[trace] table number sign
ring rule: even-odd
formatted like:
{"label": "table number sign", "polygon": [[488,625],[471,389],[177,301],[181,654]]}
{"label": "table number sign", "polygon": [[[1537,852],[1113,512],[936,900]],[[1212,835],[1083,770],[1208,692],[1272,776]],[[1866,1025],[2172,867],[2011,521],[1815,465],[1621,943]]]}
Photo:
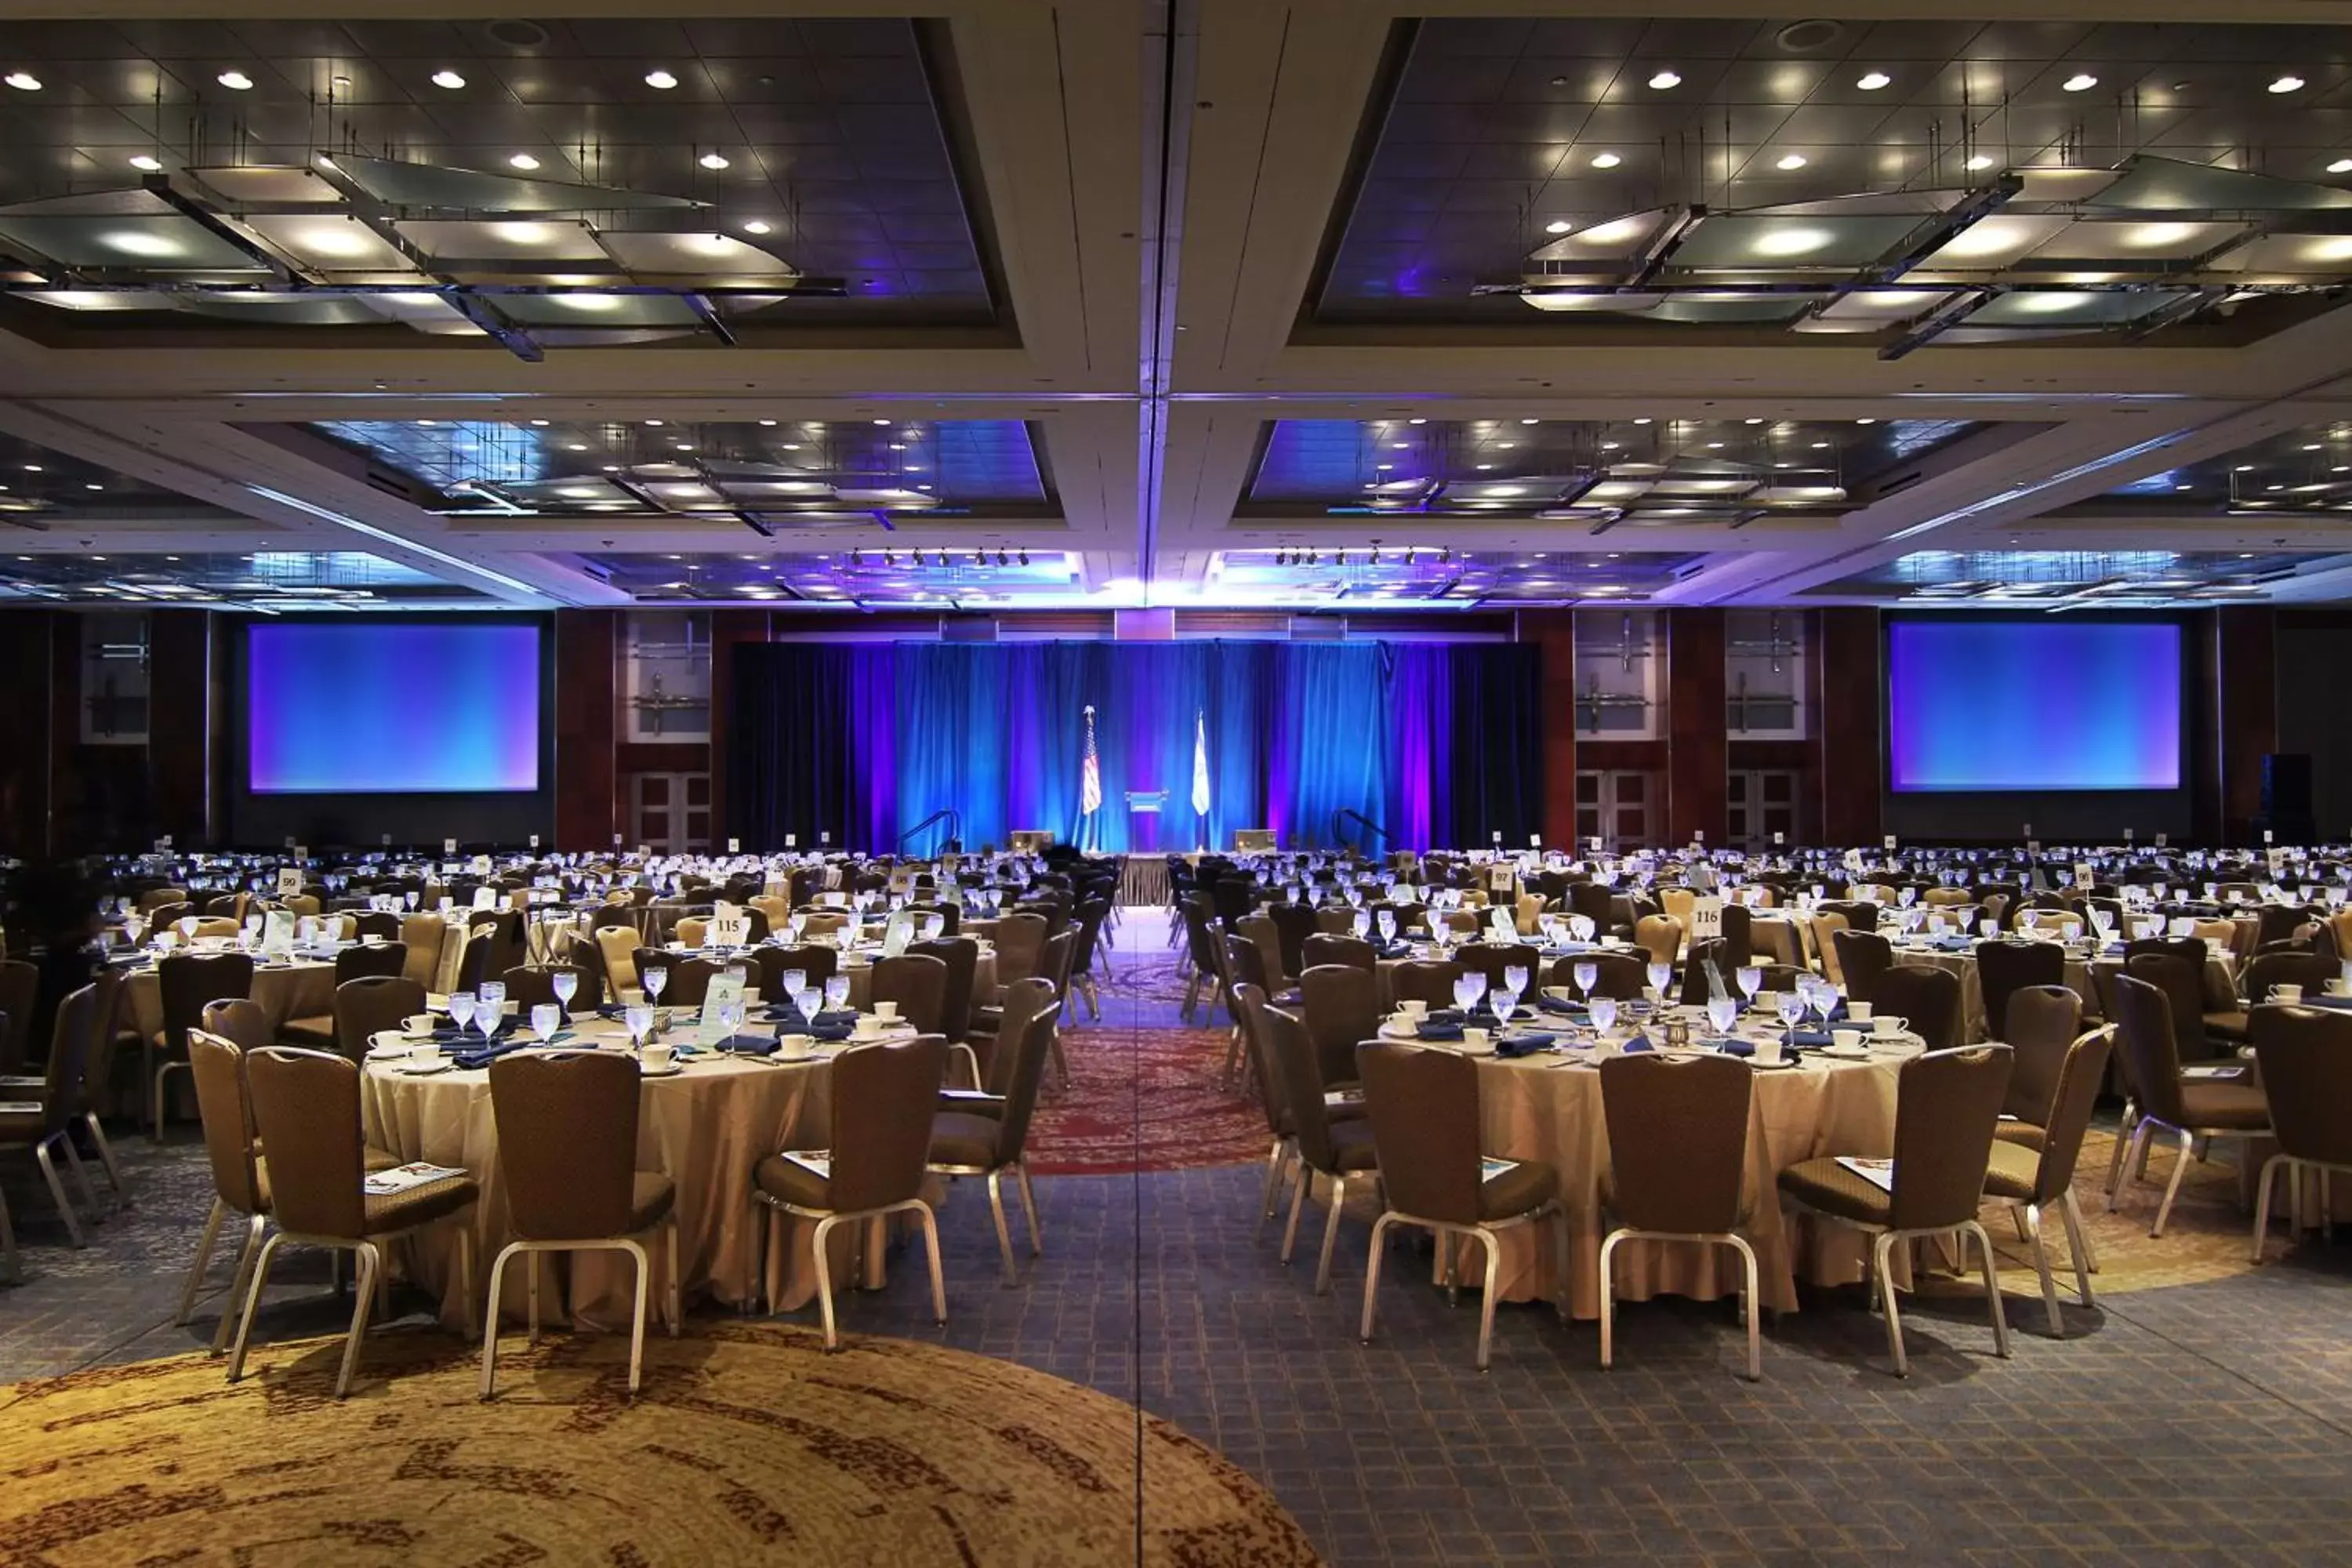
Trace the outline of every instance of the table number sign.
{"label": "table number sign", "polygon": [[797,837],[796,834],[787,833],[784,838],[784,847],[788,851],[795,849],[797,845]]}
{"label": "table number sign", "polygon": [[739,948],[751,945],[751,922],[749,914],[732,910],[720,910],[706,925],[706,946]]}
{"label": "table number sign", "polygon": [[2074,866],[2074,877],[2075,888],[2087,891],[2095,886],[2094,868],[2089,861],[2076,861]]}
{"label": "table number sign", "polygon": [[303,888],[303,872],[298,868],[283,868],[277,872],[277,891],[280,899],[300,895]]}
{"label": "table number sign", "polygon": [[528,847],[534,851],[538,850],[541,847],[541,835],[533,834],[528,837]]}
{"label": "table number sign", "polygon": [[1515,893],[1514,872],[1508,865],[1497,865],[1490,869],[1488,885],[1490,893],[1509,896]]}
{"label": "table number sign", "polygon": [[1694,943],[1722,939],[1724,900],[1718,895],[1695,898],[1691,907],[1691,926],[1690,940]]}
{"label": "table number sign", "polygon": [[444,841],[444,851],[445,857],[454,857],[457,850],[457,840],[454,837],[446,837]]}
{"label": "table number sign", "polygon": [[476,875],[489,875],[493,869],[492,857],[487,854],[476,854],[470,863],[471,872]]}
{"label": "table number sign", "polygon": [[740,837],[729,837],[727,848],[730,855],[740,854]]}
{"label": "table number sign", "polygon": [[496,907],[496,889],[483,885],[474,890],[471,906],[474,910],[493,910]]}

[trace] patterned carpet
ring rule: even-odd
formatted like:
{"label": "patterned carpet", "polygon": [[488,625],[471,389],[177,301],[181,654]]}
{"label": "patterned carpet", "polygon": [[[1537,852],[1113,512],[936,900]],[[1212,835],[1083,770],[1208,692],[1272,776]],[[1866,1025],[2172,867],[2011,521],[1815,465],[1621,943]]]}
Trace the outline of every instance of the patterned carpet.
{"label": "patterned carpet", "polygon": [[1072,1077],[1068,1089],[1040,1100],[1029,1137],[1033,1174],[1092,1174],[1176,1170],[1263,1161],[1269,1142],[1262,1109],[1223,1086],[1222,1079],[1228,1037],[1226,1030],[1132,1026],[1078,1027],[1064,1033]]}
{"label": "patterned carpet", "polygon": [[1103,1395],[1013,1364],[908,1341],[850,1338],[842,1354],[824,1355],[819,1335],[788,1328],[719,1322],[682,1340],[651,1339],[642,1394],[626,1396],[625,1338],[555,1338],[502,1358],[499,1398],[478,1405],[467,1351],[441,1333],[394,1331],[372,1340],[347,1405],[330,1394],[341,1342],[329,1338],[267,1347],[241,1386],[226,1384],[223,1363],[199,1354],[115,1366],[14,1386],[0,1429],[0,1562],[15,1564],[335,1561],[342,1564],[540,1563],[632,1568],[728,1563],[1090,1564],[1130,1561],[1183,1568],[1308,1565],[1317,1560],[1304,1535],[1256,1482],[1173,1427]]}

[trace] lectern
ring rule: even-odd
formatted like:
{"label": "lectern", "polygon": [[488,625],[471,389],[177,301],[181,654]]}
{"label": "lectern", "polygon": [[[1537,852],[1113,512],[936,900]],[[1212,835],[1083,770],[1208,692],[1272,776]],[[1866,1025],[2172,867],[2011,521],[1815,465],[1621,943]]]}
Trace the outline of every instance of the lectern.
{"label": "lectern", "polygon": [[1168,791],[1161,790],[1129,790],[1125,795],[1129,816],[1129,849],[1130,853],[1150,854],[1159,852],[1159,823],[1168,798]]}

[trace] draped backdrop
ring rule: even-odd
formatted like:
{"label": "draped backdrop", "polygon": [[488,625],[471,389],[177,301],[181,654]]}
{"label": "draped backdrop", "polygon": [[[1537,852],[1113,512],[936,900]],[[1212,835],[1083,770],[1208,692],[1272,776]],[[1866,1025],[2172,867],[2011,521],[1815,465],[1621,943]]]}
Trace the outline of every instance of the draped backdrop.
{"label": "draped backdrop", "polygon": [[[1107,852],[1229,847],[1234,829],[1272,828],[1285,847],[1333,846],[1335,813],[1352,809],[1389,830],[1391,847],[1483,847],[1496,832],[1517,847],[1541,819],[1538,650],[1528,646],[1437,643],[1114,642],[737,644],[732,651],[726,834],[760,851],[822,843],[886,853],[935,811],[957,810],[966,847],[1006,844],[1013,830],[1038,829]],[[1095,710],[1104,804],[1089,823],[1079,816],[1087,706]],[[1210,806],[1204,819],[1192,805],[1197,715],[1205,737]],[[1166,791],[1156,826],[1129,812],[1128,795]],[[1340,831],[1348,844],[1383,847],[1351,820]],[[940,836],[925,832],[908,848],[929,851]]]}

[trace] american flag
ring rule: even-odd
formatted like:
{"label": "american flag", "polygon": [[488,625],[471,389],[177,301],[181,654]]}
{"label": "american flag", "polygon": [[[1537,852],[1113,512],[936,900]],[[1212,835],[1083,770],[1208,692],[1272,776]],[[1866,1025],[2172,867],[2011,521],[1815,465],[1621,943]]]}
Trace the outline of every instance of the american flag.
{"label": "american flag", "polygon": [[1084,710],[1086,726],[1082,765],[1081,801],[1081,816],[1091,816],[1100,808],[1103,799],[1099,758],[1095,728],[1095,708],[1089,704]]}

